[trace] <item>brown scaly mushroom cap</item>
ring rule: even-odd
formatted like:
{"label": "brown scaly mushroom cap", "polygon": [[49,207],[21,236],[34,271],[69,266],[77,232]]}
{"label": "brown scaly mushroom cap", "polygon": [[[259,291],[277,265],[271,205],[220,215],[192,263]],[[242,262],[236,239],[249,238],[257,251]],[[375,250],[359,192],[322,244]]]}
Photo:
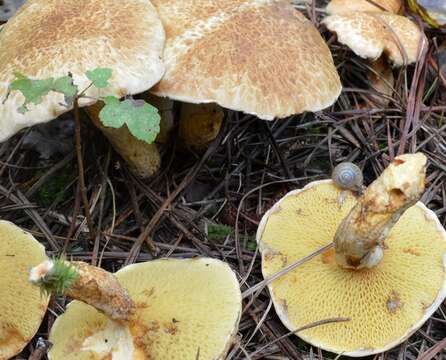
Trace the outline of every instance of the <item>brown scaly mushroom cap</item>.
{"label": "brown scaly mushroom cap", "polygon": [[427,46],[427,41],[425,35],[420,30],[418,26],[406,17],[384,12],[351,12],[328,16],[321,22],[331,31],[337,34],[339,42],[349,47],[353,52],[359,56],[367,59],[376,60],[383,54],[396,66],[408,65],[417,61],[419,51],[423,46]]}
{"label": "brown scaly mushroom cap", "polygon": [[152,91],[157,95],[191,103],[203,103],[214,102],[223,107],[256,115],[261,119],[270,120],[308,111],[316,111],[326,108],[336,100],[341,90],[341,84],[328,47],[312,23],[285,1],[259,0],[224,0],[220,1],[198,0],[184,0],[180,2],[164,0],[154,0],[153,4],[157,9],[166,30],[167,37],[164,58],[166,66],[166,73],[162,80]]}
{"label": "brown scaly mushroom cap", "polygon": [[331,15],[352,12],[379,11],[386,11],[397,14],[403,9],[403,4],[401,0],[374,0],[370,1],[364,0],[333,0],[326,6],[326,12]]}
{"label": "brown scaly mushroom cap", "polygon": [[[69,109],[61,104],[65,103],[63,95],[52,92],[46,96],[40,105],[30,105],[27,113],[21,114],[16,110],[24,103],[24,97],[17,91],[13,92],[5,103],[1,103],[5,99],[9,85],[14,79],[14,72],[19,72],[33,79],[45,79],[51,77],[65,76],[70,72],[73,76],[74,82],[81,91],[91,83],[85,76],[86,71],[101,67],[111,68],[113,72],[109,87],[101,90],[101,94],[114,95],[118,97],[142,92],[153,86],[162,76],[164,68],[160,58],[163,48],[165,37],[164,31],[155,9],[148,0],[128,0],[124,1],[102,0],[29,0],[3,28],[0,34],[0,141],[4,141],[23,128],[52,120]],[[98,90],[92,87],[85,94],[94,98],[99,95]],[[94,104],[95,99],[82,100],[80,106]]]}

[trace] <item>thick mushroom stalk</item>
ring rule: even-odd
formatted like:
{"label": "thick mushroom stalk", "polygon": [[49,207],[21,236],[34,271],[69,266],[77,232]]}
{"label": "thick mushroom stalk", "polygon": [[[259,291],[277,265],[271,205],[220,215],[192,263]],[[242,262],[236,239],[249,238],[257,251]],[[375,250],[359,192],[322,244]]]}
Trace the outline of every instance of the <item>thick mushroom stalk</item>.
{"label": "thick mushroom stalk", "polygon": [[404,212],[418,201],[424,191],[425,179],[426,158],[422,153],[399,155],[394,160],[374,182],[369,186],[353,208],[337,229],[334,239],[337,263],[342,267],[357,269],[375,267],[383,257],[384,242],[388,234]]}
{"label": "thick mushroom stalk", "polygon": [[119,321],[128,321],[133,312],[135,306],[126,289],[122,287],[114,275],[102,269],[83,262],[71,262],[60,260],[47,260],[31,269],[29,278],[30,282],[41,287],[43,291],[60,293],[73,299],[79,300],[94,307],[111,319]]}
{"label": "thick mushroom stalk", "polygon": [[99,113],[104,104],[98,101],[98,102],[86,108],[86,111],[93,124],[105,135],[110,142],[117,153],[119,153],[129,166],[130,170],[138,176],[145,178],[152,176],[158,171],[161,162],[161,158],[156,144],[149,144],[134,137],[130,132],[126,126],[119,128],[112,128],[104,126],[99,119]]}
{"label": "thick mushroom stalk", "polygon": [[183,103],[181,107],[179,129],[179,136],[185,145],[190,146],[198,150],[206,148],[217,136],[220,130],[224,116],[223,109],[214,103],[200,104]]}

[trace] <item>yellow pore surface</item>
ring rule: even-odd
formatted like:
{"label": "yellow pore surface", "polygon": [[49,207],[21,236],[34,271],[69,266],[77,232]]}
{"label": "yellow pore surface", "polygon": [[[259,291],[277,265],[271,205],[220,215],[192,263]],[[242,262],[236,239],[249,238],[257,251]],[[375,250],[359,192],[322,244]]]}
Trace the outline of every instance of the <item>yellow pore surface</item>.
{"label": "yellow pore surface", "polygon": [[44,247],[30,235],[8,221],[0,221],[0,321],[0,359],[8,359],[20,352],[35,334],[39,327],[47,308],[48,301],[47,297],[41,297],[39,288],[30,284],[28,278],[30,268],[37,265],[46,259]]}
{"label": "yellow pore surface", "polygon": [[[153,261],[128,266],[116,273],[117,278],[128,290],[137,307],[136,313],[130,324],[130,330],[136,350],[131,357],[129,349],[124,351],[118,348],[129,344],[110,346],[110,341],[117,343],[116,326],[93,308],[77,301],[72,302],[65,313],[59,317],[52,329],[50,340],[54,345],[50,353],[51,360],[93,360],[112,359],[116,360],[145,359],[170,360],[221,359],[227,351],[237,330],[241,309],[241,296],[237,279],[228,266],[221,261],[203,258],[199,259],[180,260],[174,259]],[[102,344],[93,344],[92,337],[104,343],[101,349],[110,348],[110,353],[90,351],[85,351],[85,347],[100,349]],[[111,338],[107,338],[98,333],[111,334]]]}
{"label": "yellow pore surface", "polygon": [[[327,350],[358,356],[381,351],[396,345],[424,322],[433,310],[434,305],[439,306],[446,290],[444,257],[446,252],[445,233],[434,216],[420,203],[406,211],[392,230],[386,241],[383,260],[375,268],[356,271],[341,268],[334,262],[334,257],[324,254],[313,259],[273,282],[270,288],[277,313],[288,328],[293,329],[324,319],[340,317],[350,318],[348,322],[333,323],[302,331],[298,335],[308,342]],[[328,180],[309,187],[302,191],[288,194],[269,213],[264,228],[259,229],[258,239],[262,252],[262,269],[264,277],[268,277],[289,264],[310,254],[321,247],[332,242],[337,227],[355,203],[355,197],[347,192],[343,205],[339,206],[341,192]]]}

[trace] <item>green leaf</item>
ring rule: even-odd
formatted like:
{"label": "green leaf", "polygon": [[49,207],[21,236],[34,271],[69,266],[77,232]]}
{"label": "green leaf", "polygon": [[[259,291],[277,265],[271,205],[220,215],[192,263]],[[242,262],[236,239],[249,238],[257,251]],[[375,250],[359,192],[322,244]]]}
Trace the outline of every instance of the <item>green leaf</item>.
{"label": "green leaf", "polygon": [[234,231],[234,229],[230,226],[219,224],[209,224],[207,229],[208,231],[208,239],[212,241],[216,241],[223,240],[228,236],[232,235]]}
{"label": "green leaf", "polygon": [[99,114],[99,117],[104,126],[119,128],[126,124],[131,134],[138,139],[149,143],[153,143],[160,130],[160,116],[156,108],[142,100],[132,100],[128,99],[120,102],[117,97],[109,96],[104,99],[105,105]]}
{"label": "green leaf", "polygon": [[90,71],[86,71],[86,75],[89,80],[92,81],[93,85],[98,88],[105,88],[110,85],[109,84],[108,82],[112,75],[112,70],[108,68],[97,68],[95,69]]}
{"label": "green leaf", "polygon": [[77,92],[77,88],[73,83],[72,76],[64,76],[55,79],[53,78],[33,80],[20,73],[16,72],[15,75],[16,79],[10,84],[7,97],[11,91],[20,91],[25,98],[24,104],[18,108],[18,112],[25,113],[28,109],[27,105],[31,103],[36,105],[41,103],[44,97],[51,91],[52,91],[64,94],[67,104],[71,104],[69,100],[75,96]]}
{"label": "green leaf", "polygon": [[22,106],[20,111],[27,111],[27,104],[29,103],[38,104],[42,102],[42,98],[49,93],[52,89],[54,85],[54,79],[50,78],[42,80],[32,80],[23,75],[19,73],[15,73],[16,79],[10,84],[8,92],[13,91],[20,91],[25,98],[25,102]]}
{"label": "green leaf", "polygon": [[255,240],[250,240],[248,241],[247,241],[246,245],[246,249],[250,251],[255,251],[257,247],[257,244]]}
{"label": "green leaf", "polygon": [[77,86],[73,85],[73,80],[71,76],[64,76],[59,78],[54,81],[53,89],[52,90],[57,92],[62,93],[67,97],[73,97],[76,95],[77,91]]}

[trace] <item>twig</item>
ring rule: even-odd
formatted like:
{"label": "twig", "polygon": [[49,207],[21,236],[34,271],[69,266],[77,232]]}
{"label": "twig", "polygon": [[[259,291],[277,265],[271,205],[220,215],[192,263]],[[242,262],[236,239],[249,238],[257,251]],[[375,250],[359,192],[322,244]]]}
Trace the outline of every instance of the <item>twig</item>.
{"label": "twig", "polygon": [[90,212],[89,200],[88,199],[85,181],[84,169],[83,160],[81,140],[81,132],[80,115],[78,99],[79,98],[75,97],[73,105],[74,105],[75,129],[75,139],[79,178],[80,188],[83,205],[88,228],[89,228],[90,238],[93,243],[95,240],[95,235],[94,228]]}

